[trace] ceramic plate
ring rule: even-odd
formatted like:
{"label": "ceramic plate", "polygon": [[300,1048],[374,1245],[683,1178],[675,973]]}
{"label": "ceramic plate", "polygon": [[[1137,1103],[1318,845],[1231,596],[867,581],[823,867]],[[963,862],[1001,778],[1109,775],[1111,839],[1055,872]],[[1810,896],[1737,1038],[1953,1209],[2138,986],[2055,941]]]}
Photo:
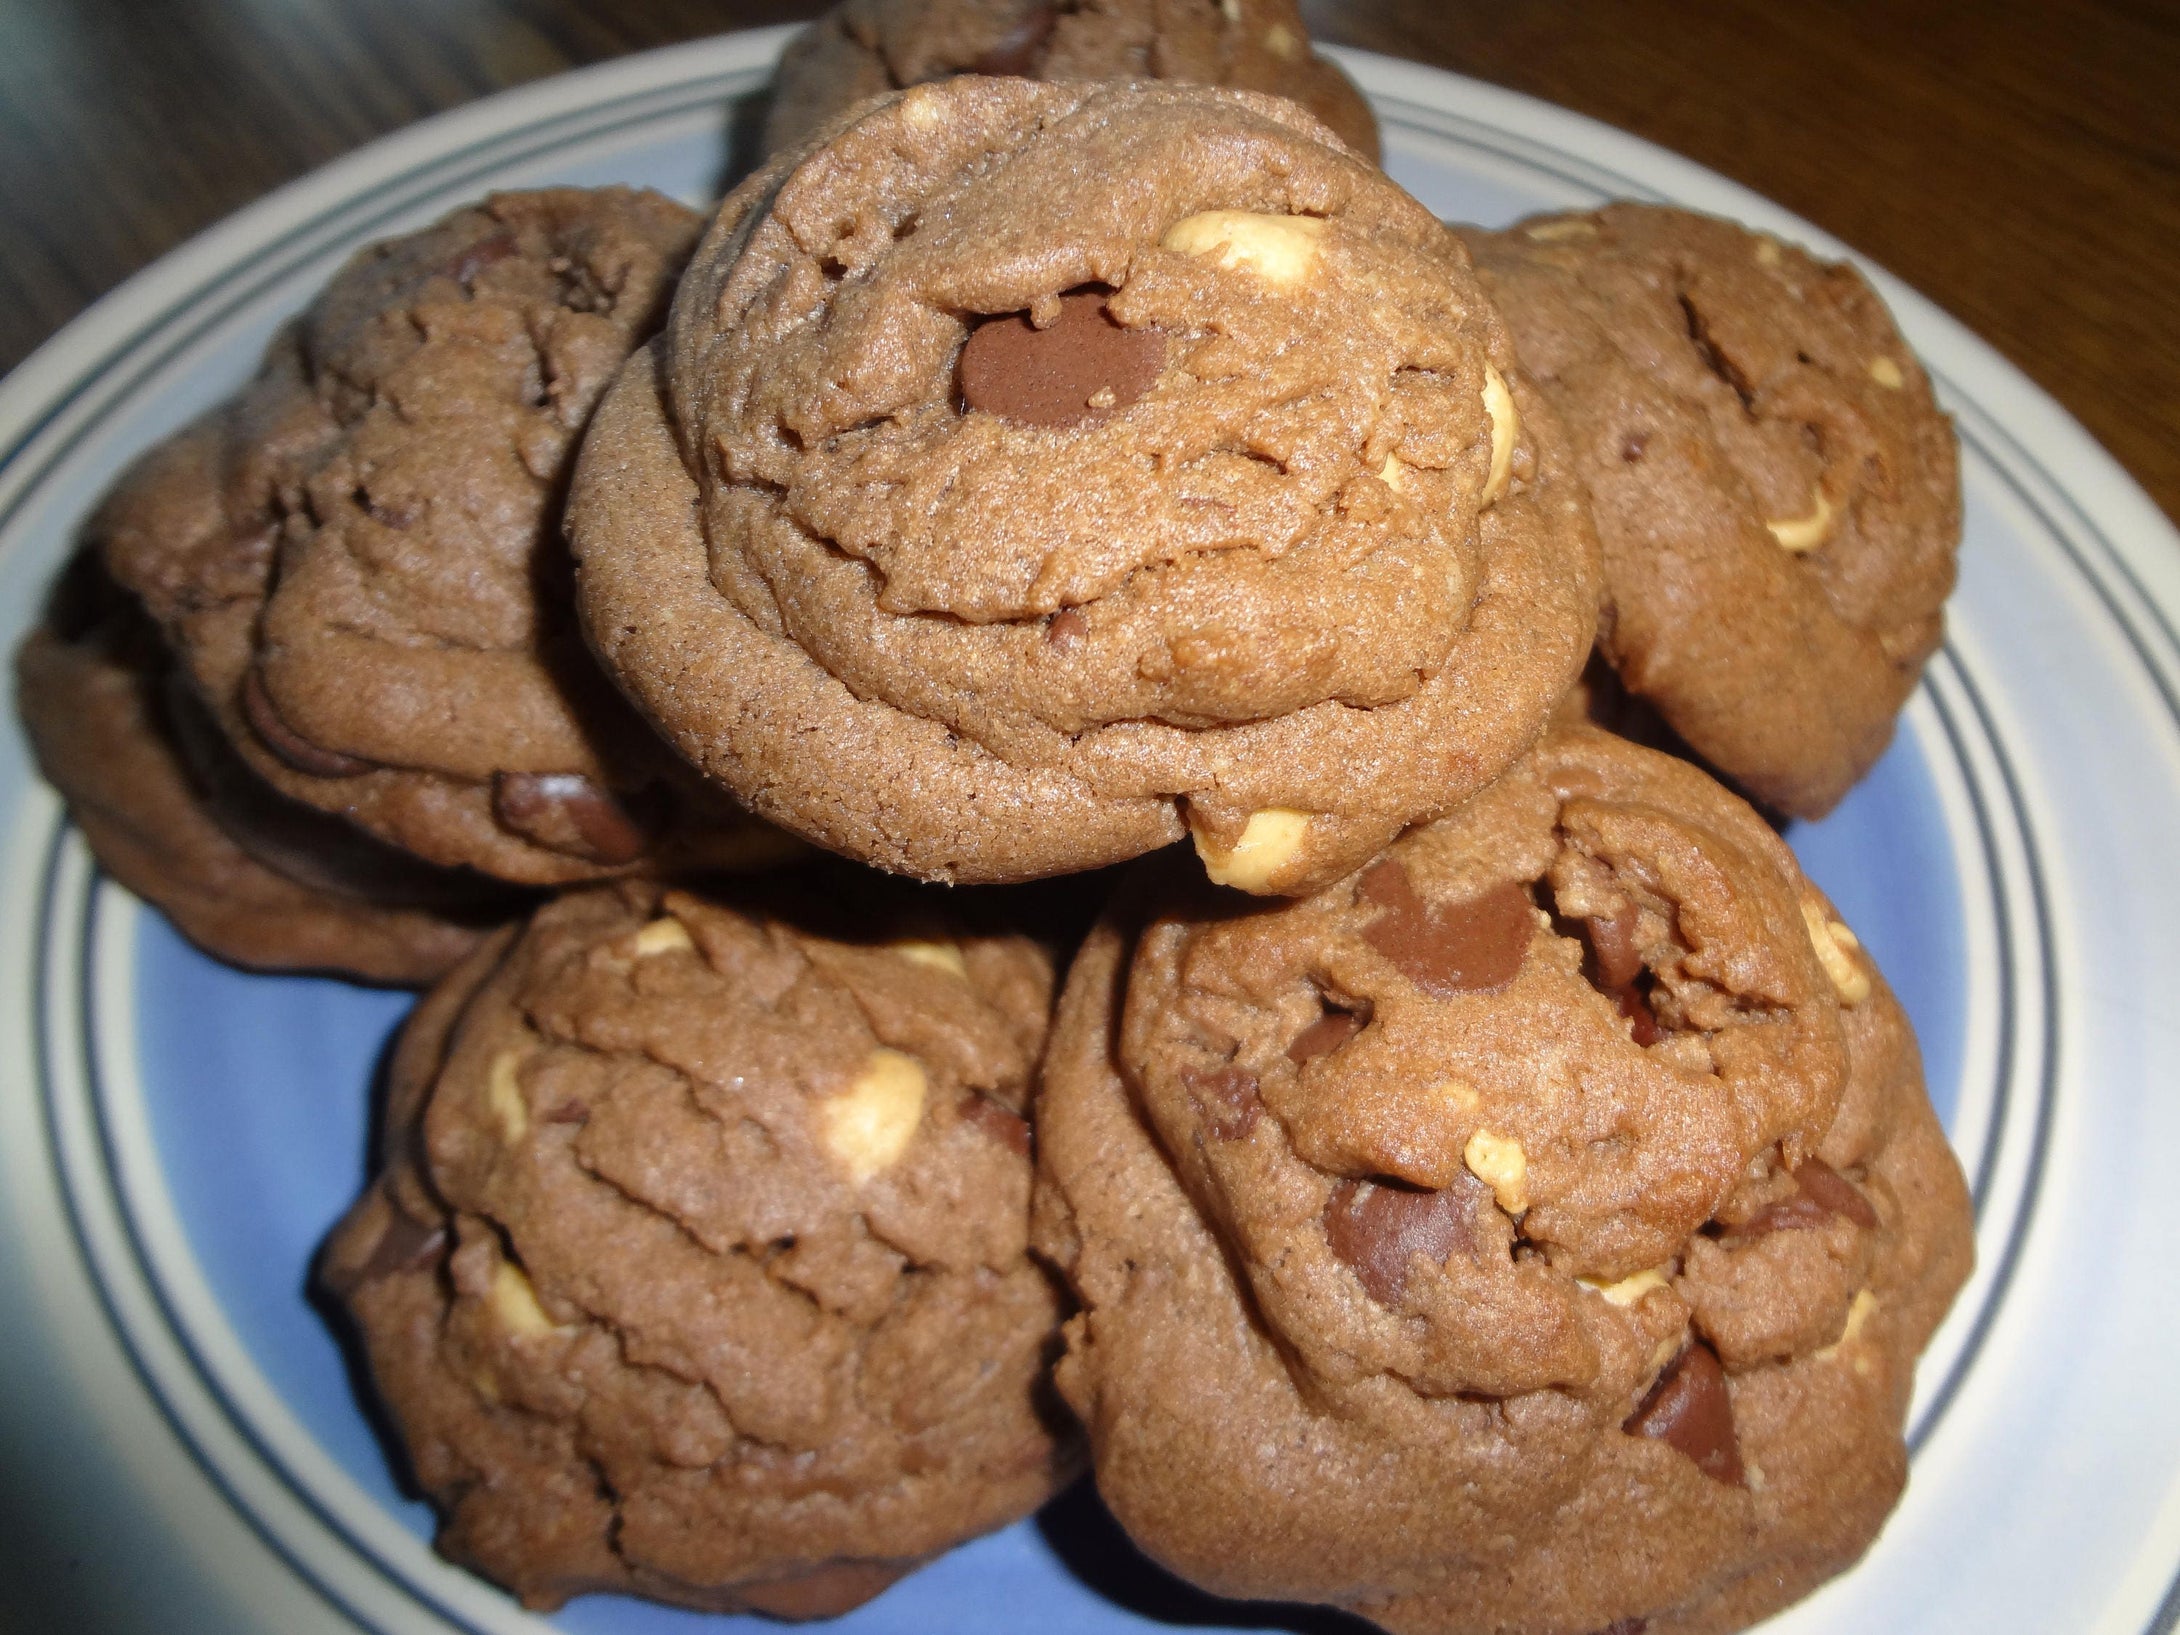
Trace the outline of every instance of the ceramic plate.
{"label": "ceramic plate", "polygon": [[[2086,433],[1985,346],[1903,287],[1873,273],[1960,425],[1968,535],[1949,634],[1883,763],[1834,816],[1790,838],[1891,976],[1920,1030],[1935,1098],[1975,1186],[1980,1266],[1920,1372],[1908,1497],[1863,1565],[1778,1621],[1795,1632],[1895,1629],[2165,1634],[2180,1617],[2180,1192],[2165,1166],[2180,1147],[2180,843],[2180,538]],[[29,765],[10,710],[0,754],[0,1462],[1,1620],[21,1627],[240,1632],[679,1631],[726,1623],[598,1596],[542,1619],[431,1554],[429,1512],[395,1487],[341,1354],[305,1291],[312,1249],[363,1182],[370,1082],[406,999],[325,982],[244,977],[204,960],[100,873]],[[0,388],[0,629],[12,648],[89,505],[131,456],[246,379],[266,338],[363,241],[414,228],[491,187],[633,181],[698,202],[715,193],[782,30],[651,53],[516,91],[402,132],[277,193],[139,275],[56,338]],[[1341,54],[1378,106],[1393,175],[1446,217],[1484,223],[1623,195],[1725,213],[1839,256],[1845,249],[1743,189],[1627,136],[1505,92],[1388,59]],[[1323,1627],[1323,1615],[1211,1602],[1149,1568],[1081,1489],[1033,1520],[956,1552],[839,1623],[852,1631]]]}

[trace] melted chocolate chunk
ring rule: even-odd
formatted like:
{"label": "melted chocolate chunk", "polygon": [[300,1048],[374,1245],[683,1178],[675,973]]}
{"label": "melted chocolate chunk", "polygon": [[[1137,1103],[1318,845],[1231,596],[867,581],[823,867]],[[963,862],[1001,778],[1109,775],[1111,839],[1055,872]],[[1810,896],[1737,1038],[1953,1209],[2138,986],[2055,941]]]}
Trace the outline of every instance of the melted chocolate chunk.
{"label": "melted chocolate chunk", "polygon": [[1185,1069],[1180,1076],[1200,1116],[1213,1135],[1222,1140],[1244,1140],[1254,1128],[1263,1110],[1256,1077],[1245,1069],[1231,1066],[1214,1070]]}
{"label": "melted chocolate chunk", "polygon": [[1626,1433],[1660,1440],[1692,1460],[1704,1474],[1726,1485],[1746,1486],[1725,1374],[1714,1350],[1698,1339],[1685,1347],[1667,1368],[1623,1427]]}
{"label": "melted chocolate chunk", "polygon": [[340,1273],[328,1273],[327,1280],[344,1299],[365,1285],[399,1273],[417,1271],[435,1262],[445,1250],[449,1236],[443,1227],[421,1224],[394,1206],[386,1209],[387,1224],[363,1265]]}
{"label": "melted chocolate chunk", "polygon": [[579,1125],[587,1123],[591,1115],[588,1106],[579,1099],[573,1099],[558,1106],[544,1115],[545,1122],[562,1124]]}
{"label": "melted chocolate chunk", "polygon": [[240,694],[241,710],[253,733],[274,756],[298,773],[308,776],[335,779],[358,777],[375,769],[372,762],[316,745],[295,732],[279,716],[259,671],[253,667],[244,677]]}
{"label": "melted chocolate chunk", "polygon": [[996,1142],[1022,1156],[1028,1156],[1032,1148],[1032,1131],[1029,1122],[984,1095],[972,1093],[962,1097],[957,1109],[960,1117]]}
{"label": "melted chocolate chunk", "polygon": [[1052,615],[1046,627],[1046,640],[1058,651],[1067,652],[1077,645],[1088,633],[1088,621],[1074,608],[1063,608]]}
{"label": "melted chocolate chunk", "polygon": [[968,72],[996,76],[1033,76],[1056,27],[1058,9],[1047,0],[1035,0],[1020,19],[969,66]]}
{"label": "melted chocolate chunk", "polygon": [[1599,985],[1609,991],[1627,988],[1645,968],[1635,938],[1639,917],[1636,906],[1631,901],[1609,918],[1592,918],[1584,922]]}
{"label": "melted chocolate chunk", "polygon": [[1155,384],[1164,360],[1165,341],[1155,329],[1125,329],[1107,317],[1103,292],[1083,290],[1061,296],[1059,317],[1047,328],[1038,329],[1021,313],[986,319],[971,332],[959,359],[959,382],[965,406],[1023,424],[1049,428],[1067,428],[1094,422],[1137,401]]}
{"label": "melted chocolate chunk", "polygon": [[465,249],[452,268],[453,278],[467,288],[481,272],[516,253],[519,246],[513,234],[503,231],[481,240]]}
{"label": "melted chocolate chunk", "polygon": [[1879,1224],[1876,1212],[1857,1188],[1820,1159],[1811,1157],[1793,1171],[1797,1195],[1766,1205],[1727,1235],[1738,1238],[1753,1238],[1784,1230],[1818,1229],[1832,1216],[1841,1216],[1868,1231]]}
{"label": "melted chocolate chunk", "polygon": [[1628,1617],[1615,1620],[1612,1624],[1592,1633],[1594,1635],[1646,1635],[1647,1627],[1647,1619],[1640,1617]]}
{"label": "melted chocolate chunk", "polygon": [[1366,1024],[1365,1016],[1342,1009],[1327,1009],[1316,1022],[1305,1028],[1288,1046],[1286,1053],[1291,1060],[1298,1064],[1339,1049],[1362,1031]]}
{"label": "melted chocolate chunk", "polygon": [[1521,968],[1536,926],[1527,890],[1512,882],[1496,885],[1475,898],[1454,904],[1427,905],[1417,896],[1405,867],[1396,859],[1385,859],[1372,866],[1362,877],[1361,896],[1386,910],[1363,931],[1364,939],[1426,993],[1442,998],[1461,991],[1497,991],[1510,983]]}
{"label": "melted chocolate chunk", "polygon": [[650,837],[611,795],[581,773],[501,773],[494,778],[493,807],[496,820],[504,827],[543,848],[609,866],[632,862],[644,854]]}
{"label": "melted chocolate chunk", "polygon": [[1373,1300],[1384,1306],[1394,1306],[1406,1289],[1412,1255],[1419,1253],[1440,1266],[1455,1250],[1473,1250],[1471,1219],[1478,1186],[1465,1178],[1441,1191],[1418,1190],[1398,1183],[1341,1181],[1324,1210],[1323,1221],[1329,1247],[1355,1274]]}
{"label": "melted chocolate chunk", "polygon": [[1647,1047],[1656,1043],[1661,1036],[1661,1030],[1642,990],[1634,983],[1610,991],[1622,1015],[1630,1020],[1632,1037],[1639,1046]]}

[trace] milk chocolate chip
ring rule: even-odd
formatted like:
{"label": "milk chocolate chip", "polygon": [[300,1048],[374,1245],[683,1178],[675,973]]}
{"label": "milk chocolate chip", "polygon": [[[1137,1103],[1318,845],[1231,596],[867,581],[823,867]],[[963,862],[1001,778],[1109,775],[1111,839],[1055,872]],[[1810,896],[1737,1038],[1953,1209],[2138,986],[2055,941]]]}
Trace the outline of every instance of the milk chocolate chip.
{"label": "milk chocolate chip", "polygon": [[1155,383],[1164,360],[1165,342],[1156,330],[1123,328],[1107,317],[1103,292],[1083,290],[1061,296],[1059,317],[1049,326],[1039,330],[1021,313],[987,319],[970,333],[959,360],[959,381],[965,407],[1028,425],[1062,429],[1096,421],[1139,400]]}
{"label": "milk chocolate chip", "polygon": [[1643,962],[1635,938],[1639,916],[1634,904],[1630,901],[1611,917],[1592,917],[1585,924],[1600,986],[1609,991],[1625,988],[1643,971]]}
{"label": "milk chocolate chip", "polygon": [[1342,1181],[1335,1189],[1322,1217],[1331,1252],[1353,1271],[1371,1298],[1381,1305],[1394,1306],[1406,1288],[1412,1256],[1419,1253],[1439,1266],[1456,1250],[1472,1250],[1471,1212],[1479,1187],[1465,1176],[1439,1192],[1415,1189],[1395,1183]]}
{"label": "milk chocolate chip", "polygon": [[649,837],[612,796],[589,778],[578,773],[501,773],[494,778],[493,807],[496,820],[504,827],[546,849],[610,866],[634,861],[646,851]]}
{"label": "milk chocolate chip", "polygon": [[961,1118],[1001,1145],[1022,1156],[1029,1156],[1032,1144],[1031,1127],[1027,1121],[984,1095],[972,1093],[962,1098],[957,1109]]}
{"label": "milk chocolate chip", "polygon": [[1684,1348],[1655,1383],[1643,1402],[1622,1426],[1627,1433],[1660,1440],[1691,1459],[1704,1474],[1727,1485],[1746,1486],[1726,1379],[1715,1351],[1698,1339]]}
{"label": "milk chocolate chip", "polygon": [[279,716],[259,671],[253,667],[244,677],[240,694],[241,709],[253,733],[271,753],[293,770],[307,776],[334,779],[358,777],[374,769],[371,762],[313,744],[293,731]]}
{"label": "milk chocolate chip", "polygon": [[1875,1229],[1880,1221],[1863,1193],[1823,1161],[1812,1156],[1792,1171],[1798,1190],[1795,1196],[1766,1205],[1728,1235],[1739,1237],[1757,1237],[1776,1231],[1818,1228],[1833,1215],[1844,1217],[1866,1230]]}
{"label": "milk chocolate chip", "polygon": [[1215,1070],[1184,1069],[1181,1079],[1201,1117],[1215,1136],[1222,1140],[1244,1140],[1255,1127],[1262,1110],[1257,1078],[1246,1070],[1231,1066]]}
{"label": "milk chocolate chip", "polygon": [[327,1279],[345,1298],[364,1285],[401,1272],[418,1270],[436,1260],[447,1246],[447,1234],[443,1228],[420,1223],[396,1207],[386,1208],[386,1224],[364,1264],[339,1274],[329,1273]]}
{"label": "milk chocolate chip", "polygon": [[1509,881],[1464,902],[1432,906],[1419,899],[1404,866],[1396,859],[1386,859],[1371,867],[1361,879],[1361,896],[1386,910],[1363,931],[1364,939],[1424,992],[1440,998],[1462,991],[1497,991],[1512,981],[1524,961],[1536,923],[1525,888]]}
{"label": "milk chocolate chip", "polygon": [[1333,1052],[1348,1042],[1363,1030],[1367,1020],[1362,1016],[1342,1009],[1327,1009],[1318,1021],[1305,1028],[1288,1046],[1286,1055],[1298,1065],[1315,1057]]}

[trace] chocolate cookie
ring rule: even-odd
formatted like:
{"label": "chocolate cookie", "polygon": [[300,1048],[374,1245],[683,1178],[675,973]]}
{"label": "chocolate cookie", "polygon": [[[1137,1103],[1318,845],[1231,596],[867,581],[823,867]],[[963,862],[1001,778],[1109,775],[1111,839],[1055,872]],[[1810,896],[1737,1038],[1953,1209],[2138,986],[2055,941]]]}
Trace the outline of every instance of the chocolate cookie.
{"label": "chocolate cookie", "polygon": [[959,881],[1026,879],[1131,857],[1193,832],[1216,878],[1256,891],[1295,892],[1346,874],[1413,820],[1449,809],[1521,755],[1580,666],[1595,621],[1595,539],[1455,238],[1420,206],[1286,102],[1209,88],[960,79],[916,87],[868,110],[824,146],[772,164],[732,194],[692,263],[662,343],[623,372],[586,441],[568,511],[582,610],[593,644],[628,693],[683,753],[764,815],[827,847],[905,874]]}
{"label": "chocolate cookie", "polygon": [[151,453],[106,505],[91,529],[117,579],[141,596],[228,737],[260,775],[291,798],[336,813],[407,852],[526,884],[560,884],[685,859],[728,862],[766,831],[680,771],[595,669],[572,620],[558,503],[576,438],[606,382],[657,322],[699,224],[689,211],[657,195],[607,188],[500,195],[424,231],[364,250],[270,350],[262,374],[238,399]]}
{"label": "chocolate cookie", "polygon": [[867,97],[961,74],[1018,75],[1053,82],[1093,80],[1169,80],[1264,92],[1297,101],[1360,153],[1374,161],[1380,156],[1376,122],[1362,94],[1338,67],[1313,51],[1295,0],[871,0],[845,0],[792,40],[781,59],[765,131],[768,155],[799,147]]}
{"label": "chocolate cookie", "polygon": [[846,1611],[940,1551],[1027,1513],[1053,1491],[1072,1459],[1042,1400],[1059,1308],[1057,1290],[1025,1251],[1031,1163],[1025,1104],[1052,993],[1050,958],[1022,936],[960,934],[928,910],[872,900],[728,904],[628,883],[565,896],[475,957],[419,1006],[395,1057],[384,1173],[331,1236],[320,1274],[352,1312],[418,1480],[441,1511],[440,1550],[542,1608],[587,1591],[619,1591],[704,1609],[809,1617]]}
{"label": "chocolate cookie", "polygon": [[17,703],[33,753],[106,872],[166,914],[191,942],[216,958],[258,970],[324,972],[390,985],[421,985],[438,979],[475,946],[488,926],[519,907],[480,879],[430,868],[369,838],[336,818],[286,799],[250,773],[206,724],[193,721],[194,698],[170,694],[170,660],[149,621],[88,562],[80,559],[44,624],[34,630],[16,655]]}
{"label": "chocolate cookie", "polygon": [[1920,367],[1874,292],[1856,271],[1725,221],[1668,208],[1622,203],[1588,214],[1536,218],[1498,234],[1463,228],[1481,275],[1511,327],[1522,363],[1565,422],[1604,550],[1608,606],[1600,643],[1631,693],[1652,703],[1694,749],[1760,800],[1790,815],[1822,816],[1877,758],[1942,631],[1942,605],[1953,584],[1962,516],[1955,436]]}
{"label": "chocolate cookie", "polygon": [[1081,1297],[1057,1383],[1088,1426],[1101,1493],[1138,1543],[1167,1566],[1222,1594],[1331,1601],[1400,1632],[1685,1635],[1739,1628],[1791,1601],[1862,1552],[1900,1492],[1911,1365],[1969,1268],[1967,1190],[1923,1092],[1912,1035],[1876,970],[1763,821],[1693,767],[1580,728],[1558,734],[1460,815],[1412,832],[1365,872],[1308,900],[1245,914],[1148,883],[1136,909],[1101,926],[1070,973],[1038,1106],[1037,1239]]}

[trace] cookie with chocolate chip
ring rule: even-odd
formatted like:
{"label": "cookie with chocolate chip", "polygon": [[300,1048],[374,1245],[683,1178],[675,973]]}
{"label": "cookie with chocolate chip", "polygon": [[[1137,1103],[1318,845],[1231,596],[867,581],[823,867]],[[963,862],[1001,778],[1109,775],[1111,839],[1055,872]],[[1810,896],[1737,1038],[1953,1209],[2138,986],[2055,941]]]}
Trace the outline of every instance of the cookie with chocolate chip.
{"label": "cookie with chocolate chip", "polygon": [[1875,761],[1942,630],[1942,606],[1953,584],[1962,517],[1956,439],[1923,371],[1874,291],[1856,270],[1729,222],[1670,208],[1620,202],[1592,213],[1535,218],[1498,233],[1462,230],[1514,336],[1522,364],[1565,423],[1604,551],[1608,601],[1600,643],[1631,695],[1650,704],[1703,757],[1760,801],[1790,815],[1822,816]]}
{"label": "cookie with chocolate chip", "polygon": [[629,695],[682,753],[761,814],[822,845],[899,873],[966,882],[1026,879],[1127,859],[1192,833],[1215,878],[1253,891],[1300,892],[1348,873],[1412,821],[1450,809],[1519,758],[1580,666],[1595,622],[1595,539],[1497,322],[1450,231],[1289,103],[1205,87],[960,79],[919,86],[868,109],[824,145],[773,163],[732,194],[693,260],[662,342],[623,372],[585,444],[568,513],[591,642]]}
{"label": "cookie with chocolate chip", "polygon": [[801,146],[867,97],[957,75],[1015,75],[1055,82],[1091,80],[1166,80],[1259,91],[1298,101],[1356,151],[1375,161],[1380,153],[1376,121],[1360,91],[1335,64],[1313,51],[1295,0],[845,0],[791,41],[781,59],[765,130],[768,154]]}
{"label": "cookie with chocolate chip", "polygon": [[234,400],[149,454],[100,511],[91,532],[115,577],[143,600],[203,703],[253,770],[289,798],[331,813],[424,860],[530,885],[555,885],[681,860],[730,862],[767,832],[688,777],[616,696],[585,651],[572,614],[559,505],[575,443],[605,383],[657,324],[699,225],[695,215],[661,196],[615,188],[499,195],[425,230],[363,250],[271,348],[260,375]]}
{"label": "cookie with chocolate chip", "polygon": [[1043,1398],[1060,1297],[1026,1248],[1031,1143],[1024,1113],[1051,997],[1051,959],[1026,937],[968,930],[928,902],[743,896],[732,903],[626,884],[568,894],[483,950],[420,1005],[396,1053],[383,1173],[330,1237],[319,1273],[351,1312],[416,1478],[440,1511],[439,1549],[542,1609],[592,1590],[628,1593],[706,1610],[812,1617],[845,1611],[949,1547],[1028,1513],[1068,1474],[1072,1451]]}
{"label": "cookie with chocolate chip", "polygon": [[1307,900],[1246,912],[1155,878],[1095,933],[1071,972],[1039,1096],[1036,1237],[1080,1298],[1056,1381],[1088,1428],[1101,1494],[1139,1545],[1167,1566],[1222,1595],[1334,1602],[1398,1632],[1683,1635],[1743,1628],[1845,1567],[1873,1538],[1905,1480],[1902,1432],[1914,1360],[1968,1270],[1967,1190],[1923,1091],[1912,1035],[1875,968],[1762,819],[1692,766],[1580,727],[1555,734],[1463,813],[1410,832],[1371,867]]}
{"label": "cookie with chocolate chip", "polygon": [[290,801],[248,771],[172,675],[171,659],[140,609],[106,580],[94,560],[78,558],[47,614],[16,654],[17,705],[34,755],[106,872],[163,912],[195,945],[221,960],[259,970],[324,972],[393,985],[423,985],[447,973],[495,922],[520,909],[519,899],[474,876],[431,868],[318,810]]}

